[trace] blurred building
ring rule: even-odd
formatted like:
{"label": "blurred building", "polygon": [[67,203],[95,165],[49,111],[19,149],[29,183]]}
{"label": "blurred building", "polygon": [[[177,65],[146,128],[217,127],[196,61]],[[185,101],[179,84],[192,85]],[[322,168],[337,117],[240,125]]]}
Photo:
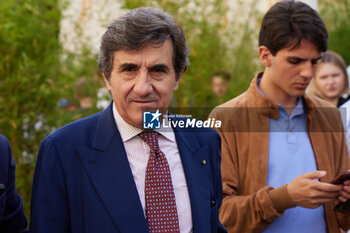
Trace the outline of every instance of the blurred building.
{"label": "blurred building", "polygon": [[122,15],[124,12],[121,8],[121,3],[117,0],[62,0],[63,4],[62,18],[61,22],[60,39],[65,50],[75,53],[81,51],[84,45],[93,52],[97,54],[99,50],[100,40],[101,37],[112,20]]}
{"label": "blurred building", "polygon": [[[85,46],[94,53],[98,53],[101,37],[109,23],[114,19],[125,13],[125,10],[121,9],[121,5],[120,1],[116,0],[62,0],[64,7],[63,6],[60,35],[60,41],[62,42],[63,48],[70,52],[79,52]],[[253,6],[264,14],[272,5],[280,0],[247,0],[243,1],[239,0],[227,0],[225,1],[230,10],[228,13],[227,18],[237,20],[245,20],[244,16],[249,16],[249,14],[243,14],[237,17],[236,14],[248,11]],[[318,0],[300,0],[305,2],[315,9],[318,7]]]}

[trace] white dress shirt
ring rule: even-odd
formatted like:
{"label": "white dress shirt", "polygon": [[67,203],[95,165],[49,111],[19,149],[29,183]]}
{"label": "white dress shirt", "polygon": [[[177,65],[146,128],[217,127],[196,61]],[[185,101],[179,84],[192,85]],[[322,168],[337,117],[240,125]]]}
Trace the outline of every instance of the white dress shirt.
{"label": "white dress shirt", "polygon": [[[161,130],[156,130],[159,134],[159,147],[166,157],[169,165],[175,195],[180,231],[182,233],[192,233],[193,231],[191,208],[187,183],[184,171],[174,133],[172,129],[170,130],[167,129],[166,132]],[[144,213],[145,215],[145,181],[146,169],[150,153],[150,147],[143,141],[139,135],[143,130],[133,126],[132,126],[125,122],[118,112],[114,104],[113,105],[113,113],[115,121],[122,138],[129,163],[141,202]]]}

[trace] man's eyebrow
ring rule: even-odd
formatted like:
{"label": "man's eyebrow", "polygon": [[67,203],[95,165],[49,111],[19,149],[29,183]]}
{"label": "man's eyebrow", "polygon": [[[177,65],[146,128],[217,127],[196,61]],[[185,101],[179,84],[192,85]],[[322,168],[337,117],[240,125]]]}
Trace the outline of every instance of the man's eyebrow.
{"label": "man's eyebrow", "polygon": [[[294,56],[290,56],[286,58],[289,59],[293,59],[303,61],[307,61],[308,59],[300,57]],[[317,61],[321,59],[321,56],[318,57],[310,60],[313,61]]]}
{"label": "man's eyebrow", "polygon": [[120,65],[119,64],[118,71],[124,71],[137,69],[140,67],[136,64],[132,63],[124,63]]}
{"label": "man's eyebrow", "polygon": [[163,64],[157,64],[153,65],[149,67],[148,66],[148,70],[152,71],[153,70],[161,70],[166,71],[166,72],[170,70],[170,69],[167,65]]}
{"label": "man's eyebrow", "polygon": [[301,57],[293,56],[288,56],[287,59],[298,60],[302,61],[306,61],[307,59]]}
{"label": "man's eyebrow", "polygon": [[317,61],[321,59],[323,57],[320,56],[314,59],[311,60],[313,61]]}

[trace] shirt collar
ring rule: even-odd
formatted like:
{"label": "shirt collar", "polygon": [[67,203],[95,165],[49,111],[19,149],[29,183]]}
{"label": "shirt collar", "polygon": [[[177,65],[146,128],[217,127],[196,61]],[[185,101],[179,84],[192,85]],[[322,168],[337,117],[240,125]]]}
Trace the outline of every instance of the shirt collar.
{"label": "shirt collar", "polygon": [[298,100],[296,107],[293,110],[291,116],[292,117],[301,115],[305,113],[304,104],[301,97],[299,97]]}
{"label": "shirt collar", "polygon": [[[302,97],[298,97],[297,101],[297,105],[296,106],[293,110],[291,114],[292,117],[304,114],[305,111],[304,110],[303,98]],[[257,88],[260,93],[265,97],[265,96],[261,89],[259,85],[261,80],[261,75],[260,77],[258,76],[256,80]],[[284,107],[280,104],[277,104],[279,110],[280,112],[282,108],[284,111]]]}
{"label": "shirt collar", "polygon": [[[117,126],[121,135],[123,142],[125,142],[133,138],[142,132],[143,132],[143,129],[138,128],[127,123],[120,115],[116,108],[114,102],[113,105],[113,115]],[[162,130],[162,128],[153,130],[157,132],[161,135],[172,142],[175,142],[175,136],[172,128],[170,128],[166,130]],[[167,117],[163,120],[168,121]]]}

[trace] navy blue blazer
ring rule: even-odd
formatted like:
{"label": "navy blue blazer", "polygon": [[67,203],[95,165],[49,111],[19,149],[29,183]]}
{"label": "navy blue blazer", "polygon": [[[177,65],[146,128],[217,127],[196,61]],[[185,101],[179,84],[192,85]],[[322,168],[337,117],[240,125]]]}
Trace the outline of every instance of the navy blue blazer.
{"label": "navy blue blazer", "polygon": [[[140,200],[121,137],[114,120],[111,105],[105,110],[96,114],[72,123],[56,131],[43,140],[40,147],[34,177],[32,195],[30,232],[35,233],[101,233],[147,233],[148,229]],[[222,191],[220,167],[220,136],[213,130],[185,130],[175,129],[175,134],[187,181],[191,204],[194,233],[203,233],[226,232],[219,222],[218,217],[218,211],[222,201]],[[206,164],[201,162],[207,160]]]}
{"label": "navy blue blazer", "polygon": [[21,233],[26,232],[27,222],[23,209],[22,199],[18,194],[16,190],[15,183],[15,163],[13,159],[11,150],[10,145],[6,137],[0,134],[0,200],[0,232],[13,233]]}

